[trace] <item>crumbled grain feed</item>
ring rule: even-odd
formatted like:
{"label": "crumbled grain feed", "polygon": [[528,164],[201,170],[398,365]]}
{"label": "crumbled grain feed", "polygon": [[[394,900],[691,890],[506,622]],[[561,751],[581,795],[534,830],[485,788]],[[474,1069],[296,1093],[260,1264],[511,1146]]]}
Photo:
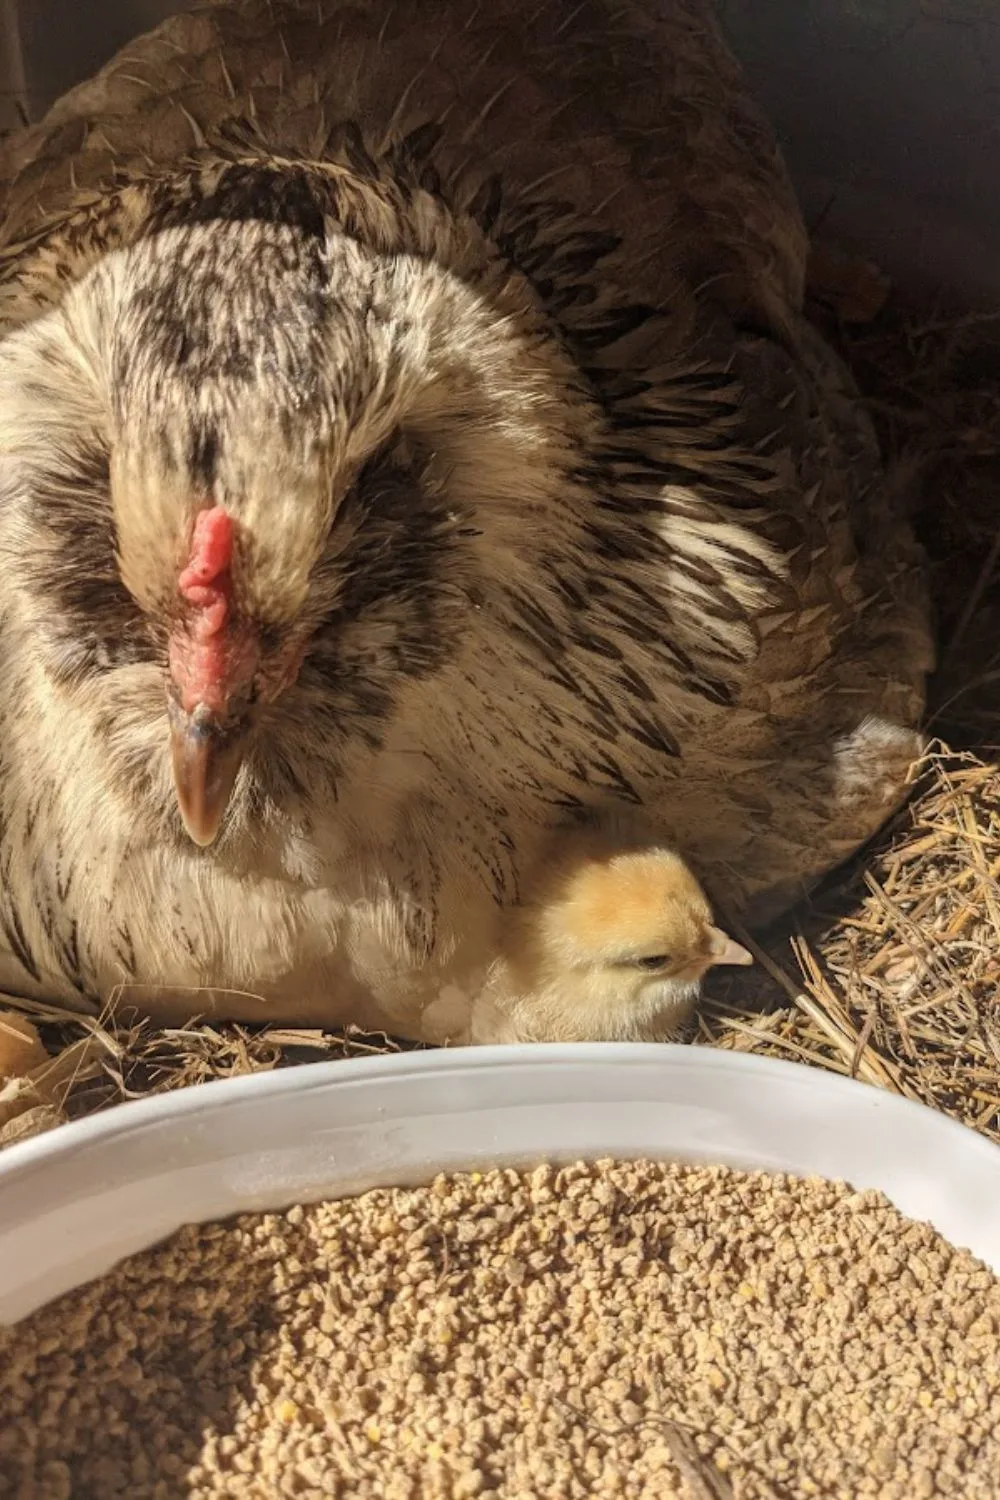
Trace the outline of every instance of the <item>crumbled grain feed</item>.
{"label": "crumbled grain feed", "polygon": [[0,1334],[0,1494],[24,1500],[311,1496],[539,1500],[594,1496],[699,1500],[797,1497],[996,1500],[1000,1471],[1000,1281],[967,1253],[955,1250],[928,1227],[905,1220],[879,1195],[819,1180],[662,1164],[608,1163],[445,1177],[420,1190],[376,1190],[356,1199],[189,1229]]}

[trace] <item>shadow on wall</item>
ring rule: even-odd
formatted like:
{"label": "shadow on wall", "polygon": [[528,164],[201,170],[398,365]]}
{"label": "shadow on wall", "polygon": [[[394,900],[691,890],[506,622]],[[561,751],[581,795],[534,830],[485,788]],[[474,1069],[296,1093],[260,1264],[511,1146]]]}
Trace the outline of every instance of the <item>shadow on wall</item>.
{"label": "shadow on wall", "polygon": [[[810,225],[881,262],[892,275],[919,288],[948,286],[972,301],[1000,300],[1000,194],[995,190],[1000,146],[1000,4],[994,0],[719,0],[723,24],[781,138]],[[127,40],[185,5],[169,0],[0,0],[0,128],[16,123],[16,97],[34,118],[58,95],[96,69]]]}
{"label": "shadow on wall", "polygon": [[946,286],[972,301],[1000,301],[1000,195],[997,191],[997,164],[1000,159],[1000,6],[996,0],[767,0],[721,0],[720,9],[729,37],[781,139],[810,227],[823,223],[826,235],[879,261],[891,274],[920,288]]}

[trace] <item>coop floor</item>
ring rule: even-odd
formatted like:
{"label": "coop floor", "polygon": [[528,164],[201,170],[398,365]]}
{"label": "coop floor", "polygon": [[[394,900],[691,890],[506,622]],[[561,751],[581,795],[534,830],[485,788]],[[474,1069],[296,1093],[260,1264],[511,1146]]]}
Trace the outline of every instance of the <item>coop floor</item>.
{"label": "coop floor", "polygon": [[[927,459],[928,471],[917,525],[931,560],[942,662],[932,689],[931,732],[938,737],[907,807],[862,858],[837,875],[764,944],[755,970],[717,981],[699,1018],[695,1043],[785,1057],[856,1076],[927,1103],[1000,1140],[1000,421],[1000,315],[951,317],[930,306],[916,307],[893,295],[880,310],[881,285],[863,269],[817,258],[810,312],[852,365],[889,456],[915,452]],[[94,1024],[24,1003],[53,1053],[60,1052],[60,1107],[27,1111],[0,1128],[0,1143],[125,1098],[273,1067],[396,1049],[400,1045],[381,1037],[196,1025],[166,1033],[110,1013]]]}

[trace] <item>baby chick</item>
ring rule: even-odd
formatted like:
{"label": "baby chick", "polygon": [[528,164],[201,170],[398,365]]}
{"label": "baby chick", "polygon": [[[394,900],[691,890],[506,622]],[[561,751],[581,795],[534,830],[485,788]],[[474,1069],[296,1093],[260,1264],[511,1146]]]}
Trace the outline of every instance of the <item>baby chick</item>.
{"label": "baby chick", "polygon": [[714,965],[752,964],[751,954],[714,925],[708,898],[682,857],[668,846],[623,837],[619,831],[590,829],[565,833],[524,893],[522,901],[507,912],[499,959],[495,962],[478,997],[452,1013],[457,1026],[449,1040],[481,1043],[520,1040],[654,1040],[672,1036],[689,1016],[705,972]]}

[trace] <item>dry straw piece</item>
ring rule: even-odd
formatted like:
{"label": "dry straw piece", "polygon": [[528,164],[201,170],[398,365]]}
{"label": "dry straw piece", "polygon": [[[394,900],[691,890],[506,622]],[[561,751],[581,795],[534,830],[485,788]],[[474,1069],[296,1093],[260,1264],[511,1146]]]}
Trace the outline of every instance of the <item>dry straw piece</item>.
{"label": "dry straw piece", "polygon": [[879,1195],[823,1181],[663,1164],[611,1163],[467,1174],[413,1190],[378,1190],[351,1200],[189,1229],[0,1336],[0,1492],[43,1500],[173,1497],[373,1496],[393,1500],[576,1500],[607,1495],[629,1500],[932,1500],[995,1500],[1000,1463],[1000,1281],[967,1253],[953,1250],[928,1227],[907,1222]]}

